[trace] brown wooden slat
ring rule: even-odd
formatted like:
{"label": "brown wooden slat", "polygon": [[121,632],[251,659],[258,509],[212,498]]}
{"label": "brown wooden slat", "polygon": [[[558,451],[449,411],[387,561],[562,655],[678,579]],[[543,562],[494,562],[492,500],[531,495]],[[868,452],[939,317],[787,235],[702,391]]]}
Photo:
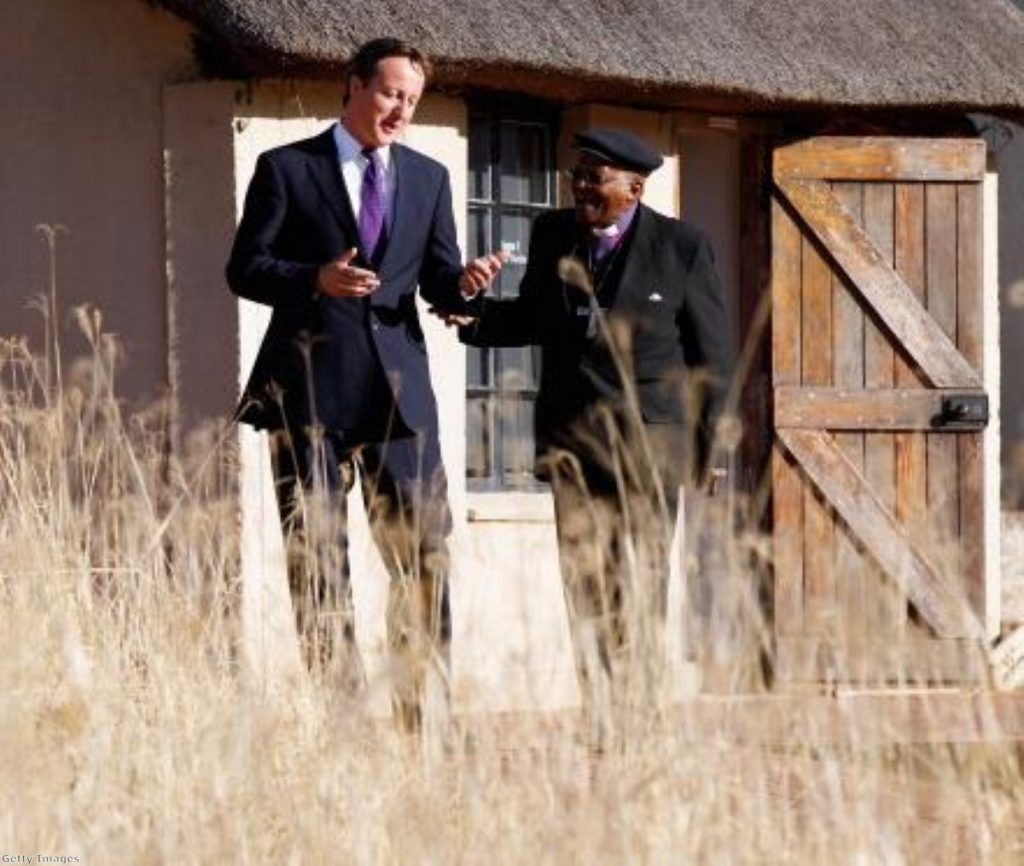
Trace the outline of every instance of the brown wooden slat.
{"label": "brown wooden slat", "polygon": [[871,242],[865,233],[825,184],[814,181],[782,181],[779,187],[851,280],[862,296],[936,387],[981,387],[980,377],[958,352],[955,346],[916,300],[912,291]]}
{"label": "brown wooden slat", "polygon": [[964,588],[972,610],[987,624],[987,634],[993,638],[998,632],[1000,618],[998,612],[993,612],[990,622],[988,600],[989,592],[1000,592],[999,587],[990,587],[986,580],[985,553],[985,520],[984,442],[982,433],[960,434],[956,437],[960,492],[960,573]]}
{"label": "brown wooden slat", "polygon": [[[835,634],[838,613],[833,553],[834,521],[827,504],[813,485],[804,485],[804,600],[805,632],[812,634]],[[832,382],[832,351],[833,347],[831,269],[810,238],[802,237],[801,381],[804,386],[830,386]]]}
{"label": "brown wooden slat", "polygon": [[[855,292],[841,273],[833,271],[832,281],[833,303],[833,383],[836,388],[862,389],[864,385],[864,316]],[[840,633],[844,642],[865,633],[867,622],[866,614],[867,592],[863,563],[856,541],[841,521],[836,521],[834,549],[840,628]],[[862,223],[864,183],[835,183],[832,192],[858,224]],[[834,437],[837,446],[858,469],[863,471],[864,451],[864,437],[862,432],[838,432]]]}
{"label": "brown wooden slat", "polygon": [[798,634],[804,630],[804,564],[803,560],[804,490],[797,466],[788,452],[776,445],[773,449],[772,458],[774,614],[776,633],[781,634]]}
{"label": "brown wooden slat", "polygon": [[[803,628],[803,483],[791,458],[784,450],[776,447],[772,455],[772,470],[775,628],[779,634],[799,633]],[[772,268],[772,376],[775,383],[781,385],[798,385],[800,380],[801,239],[799,229],[779,202],[773,199],[771,206]]]}
{"label": "brown wooden slat", "polygon": [[[957,333],[957,219],[956,186],[948,184],[930,184],[925,187],[925,218],[927,227],[925,245],[926,289],[926,307],[932,319],[955,344]],[[959,581],[959,487],[956,438],[946,432],[932,432],[927,435],[928,463],[928,516],[931,535],[930,549],[938,552],[935,559],[951,584]]]}
{"label": "brown wooden slat", "polygon": [[780,202],[773,197],[771,206],[772,260],[772,385],[796,385],[800,383],[801,363],[801,337],[800,316],[801,294],[801,239],[799,229]]}
{"label": "brown wooden slat", "polygon": [[[897,434],[894,438],[896,471],[895,490],[896,503],[895,514],[916,544],[924,545],[927,537],[926,497],[927,485],[927,457],[926,438],[923,433]],[[894,266],[916,297],[924,302],[924,187],[920,184],[897,184],[894,188]],[[909,388],[922,385],[922,377],[902,353],[896,353],[896,382],[898,387]],[[905,626],[907,618],[907,606],[903,605],[900,618]]]}
{"label": "brown wooden slat", "polygon": [[982,230],[983,210],[982,188],[981,184],[962,184],[957,186],[957,277],[958,281],[957,308],[957,326],[958,348],[965,358],[981,375],[984,371],[983,288],[983,234]]}
{"label": "brown wooden slat", "polygon": [[[984,456],[983,435],[977,433],[957,436],[960,489],[960,521],[961,571],[971,608],[987,626],[988,635],[994,636],[999,626],[997,613],[988,623],[988,594],[999,590],[987,586],[985,560],[985,501]],[[958,302],[957,307],[958,346],[967,361],[983,375],[984,309],[983,255],[983,211],[982,188],[981,184],[964,184],[957,187],[958,234],[957,253]]]}
{"label": "brown wooden slat", "polygon": [[[853,430],[924,431],[934,429],[934,420],[940,415],[943,397],[948,394],[983,395],[983,391],[972,389],[953,392],[929,389],[893,389],[851,390],[836,388],[781,387],[775,390],[775,426],[808,429]],[[887,486],[892,487],[891,474]]]}
{"label": "brown wooden slat", "polygon": [[981,638],[981,625],[964,603],[959,593],[942,580],[940,573],[913,545],[907,533],[872,491],[863,477],[825,432],[784,429],[778,431],[779,438],[795,457],[800,465],[892,579],[901,586],[925,621],[942,637]]}
{"label": "brown wooden slat", "polygon": [[[873,622],[872,634],[896,638],[902,633],[905,625],[907,601],[901,591],[873,563],[868,566],[868,610]],[[892,184],[873,183],[865,185],[863,221],[865,231],[886,262],[895,267],[894,244],[895,193]],[[895,437],[889,433],[868,432],[865,436],[865,477],[883,504],[895,512],[896,492]],[[865,389],[894,389],[896,357],[885,328],[870,315],[865,317]]]}
{"label": "brown wooden slat", "polygon": [[897,637],[877,635],[851,638],[840,644],[818,640],[812,637],[781,637],[776,642],[776,669],[782,678],[790,682],[835,681],[877,686],[890,683],[907,683],[924,684],[984,682],[988,671],[986,661],[975,641],[911,638],[904,640]]}
{"label": "brown wooden slat", "polygon": [[774,156],[774,176],[778,179],[796,179],[906,181],[980,181],[984,178],[986,155],[985,143],[979,139],[954,139],[930,140],[877,137],[866,138],[846,137],[819,137],[802,141],[776,150]]}

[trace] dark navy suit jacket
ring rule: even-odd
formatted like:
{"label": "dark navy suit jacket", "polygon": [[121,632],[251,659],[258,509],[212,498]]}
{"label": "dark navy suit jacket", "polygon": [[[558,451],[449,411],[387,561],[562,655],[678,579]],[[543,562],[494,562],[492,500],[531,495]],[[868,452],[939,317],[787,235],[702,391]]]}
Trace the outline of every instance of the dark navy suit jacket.
{"label": "dark navy suit jacket", "polygon": [[[598,306],[604,310],[597,328],[590,294],[581,287],[589,259],[588,238],[575,221],[573,210],[557,210],[537,216],[532,229],[527,268],[516,299],[484,299],[482,314],[475,324],[459,330],[462,341],[475,345],[541,345],[541,380],[535,409],[536,447],[540,458],[553,446],[579,451],[579,428],[598,407],[624,408],[633,399],[644,424],[660,426],[659,443],[676,442],[667,463],[680,468],[679,481],[706,466],[713,428],[723,409],[732,366],[733,349],[730,318],[706,237],[690,224],[661,215],[641,204],[617,251],[592,280]],[[695,402],[687,388],[698,369],[704,383]]]}
{"label": "dark navy suit jacket", "polygon": [[272,317],[237,413],[240,420],[260,428],[303,430],[313,423],[338,434],[383,430],[394,403],[409,430],[436,436],[437,420],[425,345],[414,299],[417,285],[425,299],[442,311],[465,312],[475,307],[463,300],[457,285],[463,266],[456,238],[448,173],[441,164],[398,144],[390,146],[395,193],[387,245],[379,264],[371,265],[364,250],[354,264],[376,270],[382,284],[370,297],[334,299],[316,294],[315,283],[319,267],[360,244],[356,221],[343,180],[331,128],[318,136],[265,152],[259,157],[227,268],[228,284],[237,295],[273,307]]}

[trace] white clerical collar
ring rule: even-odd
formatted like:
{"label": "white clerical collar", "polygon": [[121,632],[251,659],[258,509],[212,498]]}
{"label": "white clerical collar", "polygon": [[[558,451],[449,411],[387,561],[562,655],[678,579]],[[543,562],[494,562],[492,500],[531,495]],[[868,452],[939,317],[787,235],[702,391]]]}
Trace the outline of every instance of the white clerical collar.
{"label": "white clerical collar", "polygon": [[[339,121],[333,126],[333,136],[341,163],[358,160],[365,164],[366,158],[362,153],[364,148],[345,127],[343,123]],[[383,145],[377,149],[386,172],[390,169],[390,145]]]}
{"label": "white clerical collar", "polygon": [[635,217],[639,206],[635,202],[611,225],[604,227],[591,227],[592,234],[596,237],[606,237],[613,238],[625,232]]}

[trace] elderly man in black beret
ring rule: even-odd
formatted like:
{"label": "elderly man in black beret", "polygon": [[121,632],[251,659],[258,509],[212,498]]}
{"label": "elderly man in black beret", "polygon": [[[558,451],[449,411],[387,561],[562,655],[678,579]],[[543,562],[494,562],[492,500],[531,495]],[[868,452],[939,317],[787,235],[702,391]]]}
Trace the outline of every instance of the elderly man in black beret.
{"label": "elderly man in black beret", "polygon": [[516,299],[485,299],[480,317],[460,329],[463,342],[481,346],[541,345],[541,375],[535,413],[537,474],[552,483],[562,571],[582,694],[599,722],[612,724],[611,707],[630,707],[660,679],[671,540],[681,485],[704,486],[710,474],[716,424],[723,409],[732,360],[731,325],[707,238],[691,224],[661,215],[641,203],[647,176],[662,164],[662,157],[638,137],[623,129],[591,129],[575,136],[576,163],[569,173],[574,207],[538,215],[532,230],[527,267]]}

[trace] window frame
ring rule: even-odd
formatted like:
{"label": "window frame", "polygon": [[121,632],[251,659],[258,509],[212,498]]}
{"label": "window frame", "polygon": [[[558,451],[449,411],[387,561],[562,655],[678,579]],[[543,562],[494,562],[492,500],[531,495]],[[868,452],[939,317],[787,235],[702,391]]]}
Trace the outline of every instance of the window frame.
{"label": "window frame", "polygon": [[[530,232],[536,215],[559,207],[559,190],[557,152],[560,128],[560,113],[551,104],[504,98],[468,101],[468,136],[473,136],[481,123],[487,127],[487,180],[486,197],[477,197],[476,166],[473,160],[474,142],[470,139],[467,172],[466,214],[468,227],[474,231],[479,214],[484,214],[485,244],[487,250],[495,249],[500,238],[503,219],[516,216],[529,218]],[[483,376],[470,374],[470,363],[475,350],[466,349],[467,452],[469,444],[469,413],[473,404],[478,401],[485,407],[481,425],[486,468],[490,470],[487,475],[471,475],[467,453],[465,476],[466,491],[470,494],[521,494],[542,491],[547,487],[533,477],[533,447],[527,457],[528,471],[512,476],[504,461],[506,437],[512,433],[500,416],[500,407],[504,401],[536,402],[538,381],[523,387],[501,387],[498,382],[501,373],[499,348],[478,349],[488,354]],[[541,127],[544,131],[545,202],[531,201],[505,201],[502,197],[502,133],[509,124]],[[539,370],[539,347],[533,347],[533,369]],[[470,383],[473,378],[483,378],[484,384]]]}

